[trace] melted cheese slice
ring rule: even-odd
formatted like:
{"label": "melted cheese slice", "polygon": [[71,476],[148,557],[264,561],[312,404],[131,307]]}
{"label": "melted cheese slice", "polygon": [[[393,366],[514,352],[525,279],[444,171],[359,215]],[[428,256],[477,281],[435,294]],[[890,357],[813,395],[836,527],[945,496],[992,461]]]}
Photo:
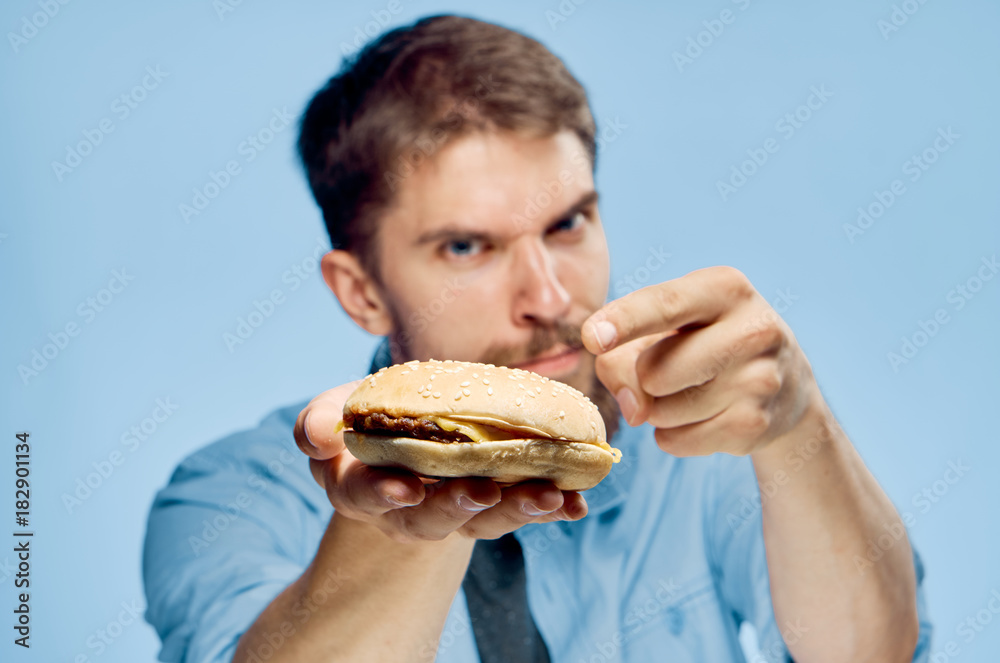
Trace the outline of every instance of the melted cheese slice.
{"label": "melted cheese slice", "polygon": [[516,439],[520,434],[532,437],[549,437],[534,429],[520,428],[516,430],[508,426],[505,430],[501,430],[491,425],[473,421],[465,421],[447,417],[435,416],[426,416],[422,418],[435,424],[442,429],[446,431],[458,432],[470,438],[473,442],[496,441],[507,439]]}
{"label": "melted cheese slice", "polygon": [[[517,439],[516,435],[520,434],[530,438],[572,441],[565,438],[554,438],[550,435],[536,428],[524,425],[512,424],[489,416],[471,415],[450,416],[452,417],[429,416],[423,417],[447,431],[456,431],[465,435],[475,442],[490,441],[498,441],[506,439]],[[621,455],[620,451],[611,447],[607,442],[599,441],[594,444],[612,453],[614,457],[614,462],[618,462]]]}

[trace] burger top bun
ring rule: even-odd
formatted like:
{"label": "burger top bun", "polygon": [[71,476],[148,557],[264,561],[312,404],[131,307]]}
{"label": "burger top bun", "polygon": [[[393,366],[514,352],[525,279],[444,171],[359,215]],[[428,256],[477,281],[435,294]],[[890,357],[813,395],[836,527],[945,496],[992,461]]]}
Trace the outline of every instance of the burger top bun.
{"label": "burger top bun", "polygon": [[344,407],[345,421],[376,412],[398,417],[440,416],[542,434],[534,435],[594,444],[610,451],[603,420],[596,405],[575,388],[525,370],[477,363],[429,360],[409,362],[385,368],[367,377],[348,399]]}

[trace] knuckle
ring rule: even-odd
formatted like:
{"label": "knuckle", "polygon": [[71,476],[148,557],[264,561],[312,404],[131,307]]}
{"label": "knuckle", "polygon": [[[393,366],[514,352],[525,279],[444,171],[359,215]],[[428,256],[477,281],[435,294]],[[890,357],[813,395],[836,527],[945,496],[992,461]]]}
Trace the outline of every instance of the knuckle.
{"label": "knuckle", "polygon": [[734,425],[737,432],[741,437],[746,437],[755,438],[763,434],[769,428],[770,422],[770,416],[764,409],[753,407],[755,408],[748,408],[735,419]]}
{"label": "knuckle", "polygon": [[673,318],[683,307],[683,298],[676,289],[670,287],[660,286],[654,286],[652,291],[653,297],[653,304],[657,310],[656,312],[664,318]]}
{"label": "knuckle", "polygon": [[769,362],[765,368],[758,370],[756,374],[751,378],[751,390],[755,393],[766,395],[772,395],[776,394],[780,391],[782,384],[782,377],[780,372],[774,364]]}
{"label": "knuckle", "polygon": [[705,392],[712,388],[721,371],[729,367],[732,361],[725,363],[720,361],[716,361],[709,367],[700,366],[697,371],[694,377],[695,384],[687,388],[698,392]]}
{"label": "knuckle", "polygon": [[781,345],[783,338],[782,330],[771,320],[762,323],[746,330],[744,341],[747,346],[751,348],[754,353],[760,353],[775,349]]}
{"label": "knuckle", "polygon": [[721,266],[717,268],[720,281],[725,293],[731,298],[738,299],[743,299],[753,295],[754,289],[748,278],[741,271],[734,267],[730,266]]}
{"label": "knuckle", "polygon": [[[683,400],[683,405],[689,408],[698,404],[702,399],[703,395],[707,393],[711,388],[712,383],[702,383],[684,389],[680,393]],[[679,409],[680,403],[677,403],[677,409]]]}

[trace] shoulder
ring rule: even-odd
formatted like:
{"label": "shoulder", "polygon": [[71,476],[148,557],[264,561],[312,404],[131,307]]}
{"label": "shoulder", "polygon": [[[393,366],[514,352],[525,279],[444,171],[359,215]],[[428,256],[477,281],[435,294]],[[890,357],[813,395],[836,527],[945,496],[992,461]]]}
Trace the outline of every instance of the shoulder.
{"label": "shoulder", "polygon": [[[309,471],[309,460],[295,445],[292,433],[295,419],[302,406],[297,404],[271,412],[255,427],[230,434],[191,453],[178,464],[167,484],[157,492],[150,510],[146,535],[146,563],[152,567],[170,566],[174,560],[187,559],[199,552],[188,545],[192,536],[208,531],[202,538],[231,538],[232,545],[244,545],[255,536],[263,537],[267,547],[277,547],[295,556],[296,543],[311,537],[318,538],[323,522],[333,512],[329,502]],[[220,553],[228,548],[220,545],[212,548]],[[247,539],[242,543],[236,542],[239,535]]]}
{"label": "shoulder", "polygon": [[262,419],[257,426],[235,432],[205,445],[186,456],[178,465],[169,482],[173,483],[208,473],[264,468],[276,459],[288,458],[289,454],[284,452],[293,452],[296,460],[303,455],[296,447],[292,433],[296,417],[307,401],[274,410]]}
{"label": "shoulder", "polygon": [[311,511],[322,513],[329,509],[329,503],[309,472],[309,460],[296,446],[293,436],[294,422],[307,401],[274,410],[262,419],[257,426],[235,432],[195,450],[177,465],[168,483],[156,496],[154,510],[182,502],[207,502],[218,503],[245,492],[250,496],[263,495],[273,502],[289,499],[302,503]]}
{"label": "shoulder", "polygon": [[145,615],[164,641],[161,660],[205,659],[192,651],[217,650],[218,637],[230,638],[229,629],[248,624],[273,596],[294,579],[309,562],[332,509],[308,470],[308,458],[298,450],[292,437],[294,422],[304,403],[274,410],[253,427],[238,431],[197,449],[178,464],[167,485],[158,492],[149,513],[143,553],[143,575],[148,607]]}

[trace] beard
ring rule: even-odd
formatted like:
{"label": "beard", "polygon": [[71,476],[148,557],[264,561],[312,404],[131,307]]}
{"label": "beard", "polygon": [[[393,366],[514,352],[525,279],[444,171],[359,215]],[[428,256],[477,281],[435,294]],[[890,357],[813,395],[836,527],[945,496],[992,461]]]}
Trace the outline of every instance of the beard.
{"label": "beard", "polygon": [[[524,346],[500,345],[491,346],[475,361],[500,366],[508,366],[530,360],[560,345],[582,352],[580,364],[573,373],[560,377],[559,381],[576,388],[589,398],[598,408],[605,425],[608,441],[612,438],[619,428],[620,409],[614,397],[598,378],[596,371],[596,358],[583,347],[580,325],[573,325],[563,320],[547,326],[538,325],[533,328],[531,338]],[[390,307],[395,332],[390,337],[389,342],[394,363],[402,363],[415,358],[409,342],[413,337],[402,324],[401,317]],[[437,359],[446,359],[451,357],[437,357]]]}

